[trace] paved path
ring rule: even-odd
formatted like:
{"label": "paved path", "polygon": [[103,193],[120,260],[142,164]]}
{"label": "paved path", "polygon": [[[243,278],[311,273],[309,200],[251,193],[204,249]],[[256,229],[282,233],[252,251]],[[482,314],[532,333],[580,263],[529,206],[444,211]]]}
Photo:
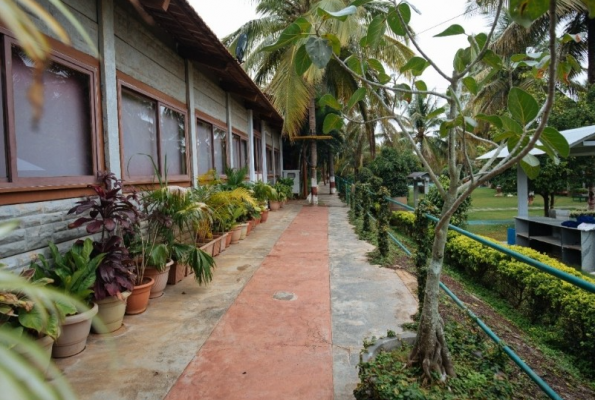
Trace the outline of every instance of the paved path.
{"label": "paved path", "polygon": [[321,187],[320,207],[309,207],[295,200],[279,212],[271,213],[267,223],[258,227],[247,239],[233,246],[218,257],[213,283],[201,288],[189,279],[167,288],[164,297],[152,300],[145,314],[125,317],[125,326],[114,335],[114,341],[93,334],[85,351],[79,355],[57,362],[81,399],[257,400],[353,400],[353,391],[358,381],[356,367],[364,338],[385,335],[388,329],[399,332],[399,325],[407,321],[416,308],[416,300],[394,271],[370,265],[365,259],[372,246],[357,239],[347,219],[347,209],[337,196],[326,195],[329,187]]}

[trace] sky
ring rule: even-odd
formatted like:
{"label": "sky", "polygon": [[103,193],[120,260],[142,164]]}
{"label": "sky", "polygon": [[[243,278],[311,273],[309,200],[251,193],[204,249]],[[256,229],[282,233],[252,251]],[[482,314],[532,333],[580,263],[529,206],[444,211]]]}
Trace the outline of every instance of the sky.
{"label": "sky", "polygon": [[[470,17],[464,16],[466,0],[410,0],[410,3],[420,11],[421,15],[412,12],[411,26],[418,32],[419,42],[424,52],[430,56],[448,76],[452,71],[452,59],[458,48],[469,46],[465,35],[440,38],[433,38],[433,36],[441,32],[452,24],[459,24],[465,28],[466,33],[472,33],[487,32],[484,19],[479,16]],[[232,32],[245,23],[258,17],[254,10],[253,0],[188,0],[201,17],[219,38],[223,37]],[[446,82],[430,68],[426,70],[421,78],[427,83],[428,87],[441,91],[445,90],[447,86]]]}

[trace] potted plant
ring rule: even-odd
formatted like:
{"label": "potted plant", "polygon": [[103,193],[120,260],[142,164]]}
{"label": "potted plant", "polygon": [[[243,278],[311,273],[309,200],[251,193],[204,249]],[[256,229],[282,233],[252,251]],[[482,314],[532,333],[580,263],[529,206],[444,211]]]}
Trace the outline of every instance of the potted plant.
{"label": "potted plant", "polygon": [[93,298],[100,308],[97,316],[103,323],[93,325],[93,329],[101,333],[112,332],[121,327],[126,306],[126,300],[133,289],[135,278],[133,261],[128,250],[124,244],[123,235],[132,232],[140,216],[137,206],[138,198],[134,191],[127,195],[122,194],[122,181],[116,178],[114,174],[107,172],[100,175],[101,185],[88,185],[98,196],[77,202],[77,206],[69,210],[68,214],[88,214],[84,217],[80,217],[69,225],[69,229],[86,225],[86,231],[90,234],[96,235],[93,245],[93,256],[100,254],[106,254],[97,269],[97,277],[93,290]]}
{"label": "potted plant", "polygon": [[191,189],[168,186],[167,180],[156,173],[158,187],[144,194],[143,203],[148,217],[149,230],[156,232],[158,242],[164,245],[169,258],[173,259],[175,262],[170,271],[170,279],[167,283],[176,283],[184,277],[187,267],[194,273],[194,278],[199,284],[211,282],[212,278],[212,269],[215,265],[214,259],[196,246],[194,227],[198,221],[211,218],[211,209],[204,203],[195,201]]}
{"label": "potted plant", "polygon": [[49,244],[52,260],[52,264],[41,254],[37,255],[37,260],[31,262],[30,268],[34,270],[34,280],[46,279],[50,280],[50,284],[62,292],[70,295],[86,306],[82,308],[77,308],[74,303],[70,303],[64,319],[61,323],[61,332],[53,347],[52,356],[56,358],[70,357],[81,352],[85,349],[88,336],[90,332],[92,318],[98,313],[98,305],[92,302],[93,286],[96,280],[96,270],[104,258],[105,254],[98,254],[93,256],[93,243],[91,239],[87,239],[83,242],[77,242],[63,256],[53,242]]}

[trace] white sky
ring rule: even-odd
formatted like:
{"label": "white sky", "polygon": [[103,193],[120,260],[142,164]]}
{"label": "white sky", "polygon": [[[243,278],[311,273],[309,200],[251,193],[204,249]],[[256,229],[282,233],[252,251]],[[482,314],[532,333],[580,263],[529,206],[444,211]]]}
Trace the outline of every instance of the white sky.
{"label": "white sky", "polygon": [[[433,38],[432,36],[441,32],[451,25],[456,23],[462,25],[467,33],[487,32],[483,18],[479,16],[471,17],[460,16],[465,12],[465,0],[409,0],[422,14],[420,16],[413,11],[411,25],[419,35],[419,41],[422,48],[448,75],[452,72],[452,59],[458,48],[469,46],[465,35],[440,38]],[[218,36],[222,37],[232,32],[245,23],[257,17],[251,0],[189,0],[200,16]],[[447,84],[430,66],[421,77],[427,83],[429,88],[435,88],[440,91],[445,91]]]}

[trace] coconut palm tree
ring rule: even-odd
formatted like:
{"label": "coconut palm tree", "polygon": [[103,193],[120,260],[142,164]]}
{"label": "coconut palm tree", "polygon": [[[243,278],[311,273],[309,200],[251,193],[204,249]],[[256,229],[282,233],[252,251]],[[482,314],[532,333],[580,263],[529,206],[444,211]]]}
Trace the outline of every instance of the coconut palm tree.
{"label": "coconut palm tree", "polygon": [[[247,35],[245,67],[253,75],[255,80],[271,97],[274,105],[284,118],[283,132],[291,138],[296,137],[309,114],[309,134],[316,134],[315,109],[315,98],[317,94],[330,92],[339,99],[347,100],[359,87],[356,81],[342,68],[333,59],[324,70],[311,65],[302,75],[297,72],[294,63],[301,46],[307,39],[302,39],[296,44],[277,48],[272,51],[261,51],[266,47],[276,42],[284,30],[299,19],[310,24],[312,33],[316,29],[321,29],[321,18],[314,11],[319,7],[329,10],[340,10],[349,5],[350,1],[342,0],[323,0],[319,1],[301,0],[253,0],[257,5],[256,10],[262,17],[247,23],[222,40],[232,53],[243,34]],[[350,45],[358,43],[367,33],[367,27],[372,18],[382,12],[386,13],[391,3],[383,1],[374,1],[365,5],[356,18],[347,23],[327,22],[324,26],[337,37],[341,48],[341,58],[350,57]],[[373,57],[385,62],[395,68],[405,64],[406,60],[412,56],[412,52],[394,36],[384,35],[376,51],[368,56]],[[312,193],[316,195],[317,185],[315,181],[317,160],[316,149],[316,141],[312,140],[310,150]],[[358,106],[360,114],[366,119],[370,113],[365,101],[359,101]],[[373,126],[368,126],[367,131],[371,152],[375,151]]]}

